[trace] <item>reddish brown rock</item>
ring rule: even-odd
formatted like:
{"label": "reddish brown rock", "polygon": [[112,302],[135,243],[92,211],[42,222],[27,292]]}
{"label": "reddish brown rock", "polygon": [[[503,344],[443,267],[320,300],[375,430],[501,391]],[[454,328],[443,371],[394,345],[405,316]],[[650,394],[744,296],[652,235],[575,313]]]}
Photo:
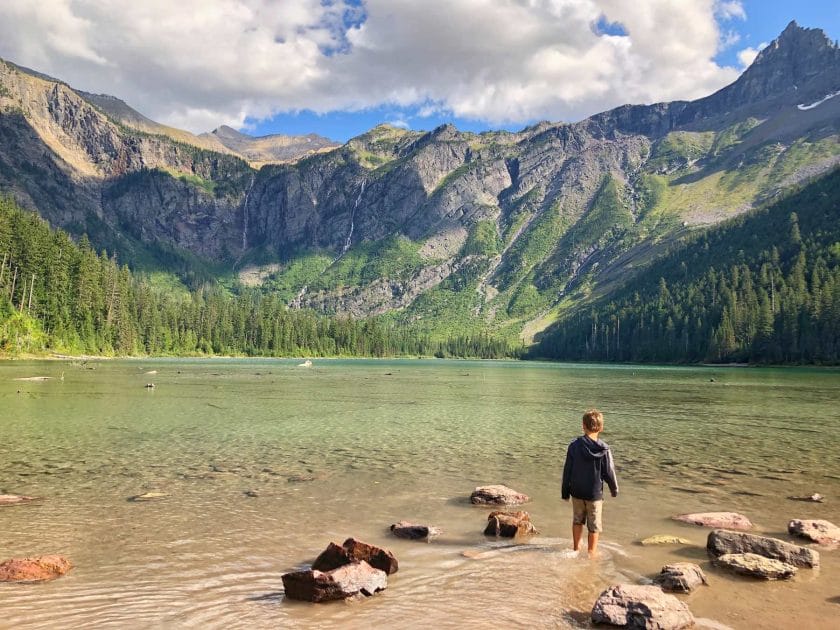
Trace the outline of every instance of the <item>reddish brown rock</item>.
{"label": "reddish brown rock", "polygon": [[483,534],[490,536],[513,537],[538,533],[536,529],[530,521],[530,515],[524,511],[509,512],[495,511],[488,516],[488,522]]}
{"label": "reddish brown rock", "polygon": [[695,620],[687,605],[672,595],[665,593],[657,586],[635,585],[615,585],[602,592],[595,603],[591,613],[591,618],[594,623],[603,623],[625,628],[655,630],[680,630],[694,626]]}
{"label": "reddish brown rock", "polygon": [[428,540],[433,537],[437,536],[441,534],[440,528],[432,526],[411,523],[406,521],[401,521],[391,525],[390,529],[393,534],[398,537],[413,540]]}
{"label": "reddish brown rock", "polygon": [[674,516],[673,520],[689,523],[701,526],[725,529],[746,531],[752,529],[753,525],[747,517],[741,514],[732,512],[710,512],[706,513],[699,513],[685,514]]}
{"label": "reddish brown rock", "polygon": [[390,575],[398,571],[398,561],[390,551],[359,541],[353,538],[348,538],[341,546],[331,542],[313,563],[312,568],[319,571],[329,571],[356,561],[365,561],[373,567],[381,570]]}
{"label": "reddish brown rock", "polygon": [[529,496],[518,492],[504,485],[490,485],[486,486],[476,487],[470,498],[471,503],[482,505],[516,505],[524,503],[530,500]]}
{"label": "reddish brown rock", "polygon": [[809,539],[821,545],[833,547],[840,545],[840,527],[827,520],[815,519],[792,519],[788,525],[788,531],[792,534]]}
{"label": "reddish brown rock", "polygon": [[363,596],[371,596],[387,587],[387,576],[384,571],[371,567],[367,562],[360,561],[350,563],[327,572],[313,569],[283,574],[282,579],[286,598],[314,602],[331,601]]}
{"label": "reddish brown rock", "polygon": [[68,559],[60,555],[45,555],[36,557],[24,558],[13,558],[0,563],[0,582],[33,582],[51,580],[64,575],[73,567]]}
{"label": "reddish brown rock", "polygon": [[33,497],[23,495],[5,494],[0,494],[0,506],[5,506],[16,505],[29,502],[37,500]]}
{"label": "reddish brown rock", "polygon": [[774,559],[793,566],[814,568],[819,566],[820,561],[819,553],[809,548],[793,544],[773,538],[740,532],[736,532],[721,530],[714,530],[709,535],[707,541],[707,550],[710,556],[714,559],[726,554],[756,554],[767,558]]}

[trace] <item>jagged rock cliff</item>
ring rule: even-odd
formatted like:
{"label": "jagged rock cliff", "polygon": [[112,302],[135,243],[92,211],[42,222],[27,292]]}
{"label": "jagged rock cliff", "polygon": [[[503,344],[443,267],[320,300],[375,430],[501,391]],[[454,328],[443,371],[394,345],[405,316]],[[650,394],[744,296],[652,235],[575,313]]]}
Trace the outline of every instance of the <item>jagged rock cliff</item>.
{"label": "jagged rock cliff", "polygon": [[[254,257],[283,263],[266,284],[286,292],[292,304],[361,315],[405,308],[407,318],[442,317],[441,304],[459,294],[457,311],[485,321],[520,321],[540,317],[568,297],[606,290],[627,271],[654,258],[663,245],[694,226],[713,223],[754,206],[805,177],[816,175],[839,163],[840,98],[825,98],[840,91],[840,50],[821,32],[791,24],[733,84],[700,101],[621,107],[572,124],[541,123],[518,132],[463,133],[448,124],[425,134],[382,125],[336,149],[314,138],[315,151],[298,160],[255,168],[235,152],[253,162],[267,156],[279,159],[294,142],[276,138],[259,143],[225,128],[192,140],[149,121],[117,99],[75,92],[68,85],[0,62],[0,186],[56,224],[116,249],[161,248],[241,267]],[[398,238],[398,247],[377,247]]]}

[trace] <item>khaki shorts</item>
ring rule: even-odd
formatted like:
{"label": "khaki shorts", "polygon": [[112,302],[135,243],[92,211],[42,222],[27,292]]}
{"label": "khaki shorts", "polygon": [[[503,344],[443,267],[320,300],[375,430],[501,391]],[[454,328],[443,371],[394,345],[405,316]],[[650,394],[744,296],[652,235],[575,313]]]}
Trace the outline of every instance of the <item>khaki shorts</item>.
{"label": "khaki shorts", "polygon": [[573,517],[573,524],[578,525],[586,524],[589,532],[593,533],[602,531],[602,510],[603,500],[590,501],[579,499],[572,497]]}

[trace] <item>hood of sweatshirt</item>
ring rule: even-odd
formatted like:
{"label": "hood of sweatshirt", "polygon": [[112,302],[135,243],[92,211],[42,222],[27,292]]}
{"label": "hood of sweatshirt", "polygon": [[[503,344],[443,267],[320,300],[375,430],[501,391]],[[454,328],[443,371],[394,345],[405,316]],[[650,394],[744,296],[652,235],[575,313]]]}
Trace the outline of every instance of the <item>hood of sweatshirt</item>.
{"label": "hood of sweatshirt", "polygon": [[586,456],[592,459],[599,459],[605,457],[609,449],[607,445],[600,440],[593,440],[584,434],[579,441],[579,451]]}

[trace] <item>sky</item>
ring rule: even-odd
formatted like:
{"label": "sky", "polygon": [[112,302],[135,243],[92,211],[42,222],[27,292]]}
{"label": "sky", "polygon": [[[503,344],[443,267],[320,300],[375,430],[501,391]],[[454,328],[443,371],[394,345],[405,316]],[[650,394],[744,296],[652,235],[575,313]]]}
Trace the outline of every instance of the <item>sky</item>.
{"label": "sky", "polygon": [[162,123],[200,133],[225,124],[254,135],[317,133],[342,142],[383,122],[423,131],[451,121],[461,130],[518,129],[541,120],[572,122],[625,103],[646,103],[703,97],[735,80],[763,46],[773,40],[793,18],[804,27],[822,28],[832,40],[840,39],[840,0],[451,0],[85,0],[0,0],[0,57],[62,79],[78,89],[118,96],[143,114]]}

